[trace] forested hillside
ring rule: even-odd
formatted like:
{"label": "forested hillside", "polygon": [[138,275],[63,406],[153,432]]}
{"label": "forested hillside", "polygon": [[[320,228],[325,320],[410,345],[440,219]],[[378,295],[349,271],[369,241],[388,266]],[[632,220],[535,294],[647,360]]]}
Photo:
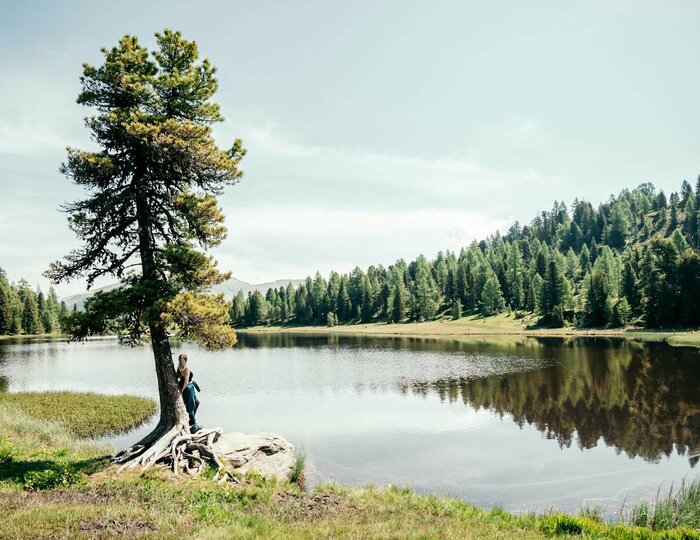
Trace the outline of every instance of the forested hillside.
{"label": "forested hillside", "polygon": [[410,263],[400,260],[388,267],[371,265],[366,271],[356,267],[350,274],[308,277],[302,285],[235,296],[230,317],[235,325],[287,324],[329,325],[379,321],[398,323],[448,317],[458,318],[466,313],[481,312],[485,317],[510,309],[518,316],[530,311],[539,315],[539,325],[557,327],[568,325],[593,327],[637,325],[651,327],[687,327],[700,325],[700,257],[698,253],[700,218],[700,177],[694,191],[688,181],[668,197],[649,183],[624,191],[595,208],[586,200],[575,200],[570,208],[556,201],[551,211],[542,212],[525,227],[516,222],[504,236],[498,233],[480,242],[474,242],[457,253],[446,251],[430,261],[422,255]]}
{"label": "forested hillside", "polygon": [[54,289],[50,288],[47,296],[39,290],[33,290],[26,281],[20,280],[18,284],[8,282],[5,272],[0,267],[0,335],[37,334],[57,332],[61,330],[61,321],[66,319],[68,312],[65,302],[59,302]]}

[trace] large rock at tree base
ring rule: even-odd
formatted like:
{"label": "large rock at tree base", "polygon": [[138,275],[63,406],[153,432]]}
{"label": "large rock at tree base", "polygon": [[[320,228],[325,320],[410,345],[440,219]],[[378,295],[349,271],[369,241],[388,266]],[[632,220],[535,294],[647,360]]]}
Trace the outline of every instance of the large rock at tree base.
{"label": "large rock at tree base", "polygon": [[281,480],[288,480],[294,468],[296,461],[296,449],[290,442],[277,434],[269,433],[246,434],[237,432],[223,433],[213,445],[214,451],[223,458],[238,472],[243,474],[253,471],[264,476]]}

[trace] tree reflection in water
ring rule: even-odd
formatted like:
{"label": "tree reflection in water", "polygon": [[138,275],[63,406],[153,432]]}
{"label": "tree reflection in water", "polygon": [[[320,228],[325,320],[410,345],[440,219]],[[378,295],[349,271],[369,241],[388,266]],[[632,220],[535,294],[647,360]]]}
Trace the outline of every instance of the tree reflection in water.
{"label": "tree reflection in water", "polygon": [[453,378],[400,385],[402,391],[425,395],[435,393],[443,400],[452,402],[459,400],[469,407],[491,410],[502,416],[509,414],[518,425],[530,424],[568,448],[574,440],[581,449],[596,447],[601,438],[608,445],[632,458],[639,456],[650,462],[656,462],[672,453],[675,447],[679,454],[688,456],[693,467],[700,457],[700,358],[697,349],[675,348],[656,343],[646,344],[620,340],[577,338],[573,339],[536,339],[542,346],[539,353],[559,359],[554,365],[541,370],[471,379]]}
{"label": "tree reflection in water", "polygon": [[691,348],[675,348],[662,343],[644,343],[621,339],[593,338],[541,338],[510,336],[478,337],[455,339],[395,338],[334,334],[320,335],[273,333],[269,334],[241,334],[240,347],[343,347],[421,351],[437,353],[461,353],[470,362],[483,362],[484,357],[496,359],[500,365],[512,361],[512,369],[503,369],[497,374],[479,377],[465,369],[465,375],[444,377],[428,372],[419,376],[396,372],[390,385],[403,394],[437,395],[441,400],[451,402],[460,401],[474,409],[484,408],[503,416],[511,416],[518,425],[531,424],[564,447],[576,444],[582,449],[595,447],[600,440],[633,458],[638,456],[650,462],[657,462],[674,451],[687,456],[694,467],[700,456],[700,350]]}

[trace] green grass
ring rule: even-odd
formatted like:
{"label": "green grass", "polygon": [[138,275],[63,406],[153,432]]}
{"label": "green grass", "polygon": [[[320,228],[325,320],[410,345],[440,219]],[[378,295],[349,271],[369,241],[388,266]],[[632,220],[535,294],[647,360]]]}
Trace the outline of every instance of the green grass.
{"label": "green grass", "polygon": [[95,472],[105,464],[105,457],[111,453],[111,448],[78,438],[68,432],[64,426],[57,422],[34,418],[15,405],[0,401],[0,487],[15,489],[43,489],[62,486],[63,487],[87,482],[87,475]]}
{"label": "green grass", "polygon": [[682,526],[690,527],[694,529],[700,529],[700,481],[696,480],[691,482],[683,482],[678,490],[671,486],[668,493],[665,497],[660,497],[658,493],[655,501],[650,503],[644,502],[634,507],[630,520],[632,524],[648,527],[654,530],[662,530]]}
{"label": "green grass", "polygon": [[[16,404],[3,402],[0,410],[0,538],[85,537],[230,538],[435,538],[458,539],[611,538],[624,540],[683,539],[700,539],[696,522],[688,519],[692,507],[698,508],[697,487],[691,484],[675,498],[689,509],[673,520],[640,521],[636,526],[603,524],[595,513],[578,517],[561,514],[516,516],[499,509],[483,510],[455,498],[417,495],[411,488],[393,487],[379,489],[371,486],[352,488],[328,484],[306,491],[293,482],[279,483],[251,474],[242,485],[220,485],[204,477],[174,482],[170,475],[153,469],[141,475],[118,475],[103,457],[109,449],[71,435],[57,420],[32,418]],[[657,503],[659,514],[667,512]],[[303,457],[297,469],[303,470]],[[124,400],[125,407],[134,402]]]}
{"label": "green grass", "polygon": [[294,468],[289,478],[290,482],[299,486],[303,487],[305,483],[305,462],[306,458],[303,451],[298,451],[297,454]]}
{"label": "green grass", "polygon": [[10,405],[22,411],[32,418],[57,422],[62,425],[74,435],[83,438],[99,436],[127,431],[142,424],[156,412],[156,404],[152,399],[126,395],[105,395],[93,393],[61,392],[0,393],[0,405]]}

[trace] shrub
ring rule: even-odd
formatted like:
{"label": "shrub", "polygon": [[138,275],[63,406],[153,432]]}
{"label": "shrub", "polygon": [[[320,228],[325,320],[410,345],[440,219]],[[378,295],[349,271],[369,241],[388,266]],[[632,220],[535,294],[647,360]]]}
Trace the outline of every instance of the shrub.
{"label": "shrub", "polygon": [[23,484],[25,489],[34,490],[42,490],[67,487],[85,482],[86,480],[85,475],[72,469],[64,464],[56,464],[54,468],[38,471],[30,471],[25,474]]}
{"label": "shrub", "polygon": [[9,463],[13,460],[14,454],[14,450],[7,437],[0,436],[0,465]]}

